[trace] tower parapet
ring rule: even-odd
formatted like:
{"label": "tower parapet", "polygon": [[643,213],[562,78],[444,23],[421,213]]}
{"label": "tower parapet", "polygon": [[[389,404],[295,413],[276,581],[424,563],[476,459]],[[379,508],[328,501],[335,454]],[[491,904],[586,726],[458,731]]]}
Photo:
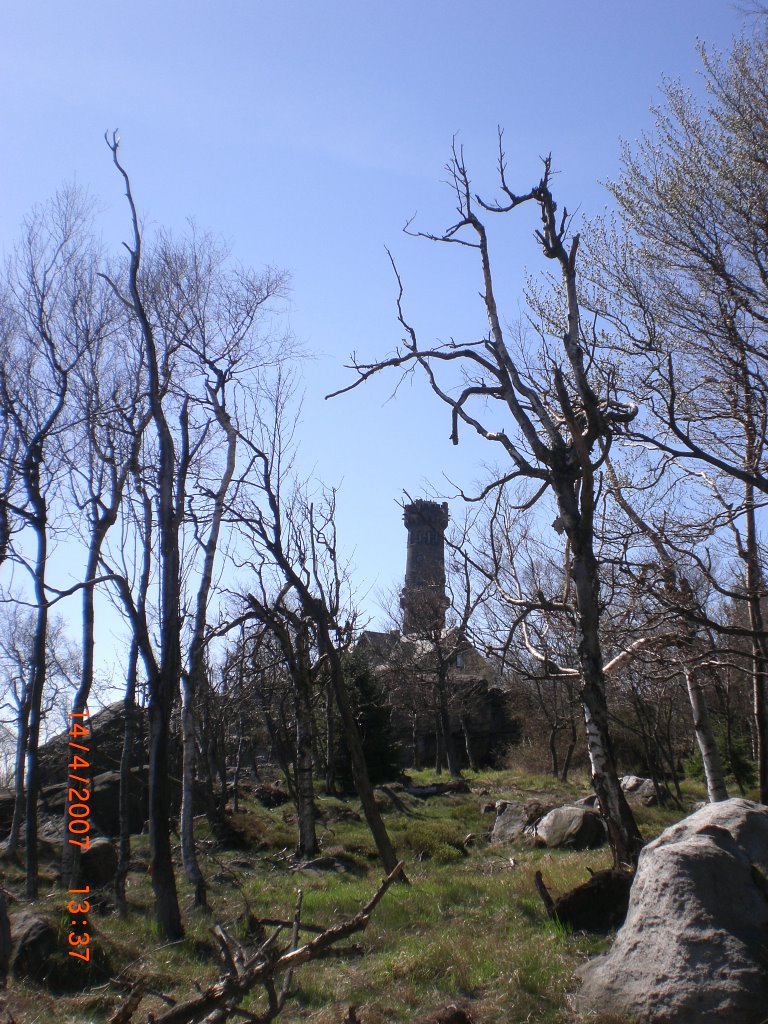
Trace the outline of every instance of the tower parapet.
{"label": "tower parapet", "polygon": [[445,590],[445,531],[449,521],[448,504],[421,499],[404,506],[403,520],[408,533],[405,584],[401,593],[400,605],[403,610],[403,634],[411,634],[445,629],[445,613],[449,603]]}

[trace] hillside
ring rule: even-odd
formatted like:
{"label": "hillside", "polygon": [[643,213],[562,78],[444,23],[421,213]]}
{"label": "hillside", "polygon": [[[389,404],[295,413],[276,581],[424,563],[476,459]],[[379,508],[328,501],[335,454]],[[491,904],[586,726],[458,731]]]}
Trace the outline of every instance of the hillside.
{"label": "hillside", "polygon": [[[567,1009],[573,971],[585,958],[606,946],[608,938],[569,933],[547,919],[532,878],[538,869],[555,896],[586,880],[588,871],[610,866],[609,849],[580,852],[534,848],[526,843],[491,847],[486,838],[494,818],[482,807],[502,798],[566,803],[588,792],[586,777],[563,786],[547,777],[508,772],[469,773],[470,792],[417,800],[395,787],[376,792],[411,885],[393,885],[374,912],[368,930],[354,937],[350,952],[306,965],[295,975],[293,993],[279,1020],[324,1024],[470,1020],[475,1024],[574,1024],[579,1019]],[[89,924],[94,961],[89,966],[66,956],[67,896],[55,883],[57,853],[51,847],[44,869],[43,897],[36,907],[59,924],[59,945],[51,958],[47,983],[11,980],[8,1008],[17,1024],[106,1022],[132,983],[143,977],[147,992],[133,1020],[141,1022],[216,979],[222,966],[211,928],[216,923],[251,949],[267,927],[257,919],[291,919],[298,888],[303,892],[302,922],[325,926],[357,912],[377,888],[381,875],[370,836],[352,801],[320,797],[323,860],[316,869],[295,870],[290,855],[296,837],[292,804],[268,810],[255,803],[248,783],[236,820],[245,837],[242,850],[217,850],[200,823],[202,862],[210,887],[212,914],[191,913],[192,889],[180,882],[188,935],[178,944],[159,943],[153,921],[147,837],[137,837],[128,888],[130,914],[121,921],[114,912],[108,891],[94,899]],[[681,815],[677,810],[636,807],[643,833],[648,838]],[[23,891],[22,870],[4,864],[2,883],[11,892]],[[695,783],[684,790],[692,803],[703,795]],[[436,780],[430,773],[417,773],[414,780],[424,785]],[[242,1008],[258,1015],[260,994]],[[455,1006],[454,1017],[438,1011]]]}

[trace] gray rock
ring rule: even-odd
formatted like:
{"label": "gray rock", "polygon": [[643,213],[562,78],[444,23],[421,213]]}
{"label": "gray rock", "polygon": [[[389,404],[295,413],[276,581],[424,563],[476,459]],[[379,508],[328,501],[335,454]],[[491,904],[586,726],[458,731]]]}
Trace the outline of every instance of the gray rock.
{"label": "gray rock", "polygon": [[[106,772],[119,771],[124,740],[125,718],[123,702],[119,701],[100,711],[93,713],[87,721],[90,735],[77,741],[89,749],[83,755],[90,765],[85,774],[90,777]],[[41,788],[60,785],[67,780],[72,751],[69,745],[71,738],[67,732],[62,732],[40,747],[38,768]],[[136,737],[132,760],[134,764],[145,764],[148,758],[148,716],[146,710],[135,708],[134,712],[136,724]]]}
{"label": "gray rock", "polygon": [[23,911],[10,915],[10,926],[12,943],[11,962],[13,973],[18,978],[27,977],[39,979],[44,977],[49,965],[50,957],[56,946],[56,931],[51,922],[39,914],[29,911]]}
{"label": "gray rock", "polygon": [[348,873],[359,877],[366,874],[366,869],[353,858],[345,854],[321,856],[297,865],[296,870],[314,873],[330,872],[337,873]]}
{"label": "gray rock", "polygon": [[597,806],[597,796],[593,793],[580,798],[574,802],[576,806],[579,806],[593,808]]}
{"label": "gray rock", "polygon": [[497,815],[491,834],[490,842],[495,845],[515,842],[530,834],[534,825],[552,809],[551,805],[544,804],[538,800],[530,800],[525,802],[513,801],[498,801],[496,805]]}
{"label": "gray rock", "polygon": [[499,809],[492,829],[490,842],[494,845],[515,842],[520,838],[527,823],[527,817],[523,802],[509,802],[503,801]]}
{"label": "gray rock", "polygon": [[758,1024],[765,1020],[768,997],[768,974],[763,963],[768,942],[768,808],[742,799],[734,799],[706,806],[670,828],[643,850],[632,890],[627,918],[608,954],[592,960],[579,971],[584,983],[576,998],[578,1010],[632,1015],[639,1024]]}
{"label": "gray rock", "polygon": [[[94,778],[91,796],[91,811],[92,823],[106,835],[114,837],[119,835],[120,825],[119,819],[120,771],[101,773]],[[133,834],[139,834],[148,816],[148,772],[145,766],[132,767],[129,777],[128,798],[128,813],[129,831]]]}
{"label": "gray rock", "polygon": [[645,780],[642,778],[635,775],[628,775],[620,778],[620,783],[622,790],[627,793],[633,793],[638,790]]}
{"label": "gray rock", "polygon": [[540,846],[559,847],[567,847],[572,850],[592,850],[604,844],[607,838],[603,820],[597,812],[585,807],[557,807],[544,816],[536,827],[536,839]]}
{"label": "gray rock", "polygon": [[0,839],[4,839],[9,834],[12,822],[15,799],[14,793],[9,790],[0,791]]}
{"label": "gray rock", "polygon": [[536,837],[538,844],[550,847],[566,847],[578,850],[595,848],[605,844],[607,837],[605,827],[599,814],[588,808],[576,806],[564,806],[552,810],[539,821],[536,827]]}
{"label": "gray rock", "polygon": [[116,874],[118,862],[118,854],[112,843],[105,839],[97,839],[90,844],[90,848],[81,854],[80,873],[81,880],[92,888],[98,888],[113,882]]}
{"label": "gray rock", "polygon": [[[654,806],[660,801],[652,779],[645,779],[639,787],[633,791],[632,795],[640,799],[647,806]],[[661,798],[661,803],[664,804],[672,798],[669,790],[664,784],[659,784],[658,790]]]}

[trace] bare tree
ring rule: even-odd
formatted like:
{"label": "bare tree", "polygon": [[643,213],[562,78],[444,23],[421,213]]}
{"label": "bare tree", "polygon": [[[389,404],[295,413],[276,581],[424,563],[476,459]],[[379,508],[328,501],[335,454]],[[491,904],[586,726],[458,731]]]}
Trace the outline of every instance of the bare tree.
{"label": "bare tree", "polygon": [[[726,799],[728,795],[701,681],[701,669],[702,651],[712,653],[709,635],[692,621],[703,616],[702,603],[687,573],[681,545],[665,535],[663,526],[655,525],[630,502],[610,461],[607,461],[607,471],[613,497],[633,527],[651,547],[657,561],[644,559],[643,586],[656,597],[661,597],[662,608],[677,614],[678,624],[674,645],[680,653],[680,663],[693,716],[694,729],[703,762],[710,800],[714,802]],[[668,518],[662,510],[661,523]]]}
{"label": "bare tree", "polygon": [[295,599],[289,586],[285,586],[276,597],[264,591],[264,576],[259,579],[261,590],[253,589],[248,596],[249,608],[255,618],[268,630],[280,652],[282,665],[291,683],[295,726],[295,788],[298,824],[297,855],[304,857],[315,856],[319,849],[316,831],[316,812],[314,792],[314,778],[313,737],[314,727],[312,702],[318,670],[322,662],[315,636],[316,627],[290,599]]}
{"label": "bare tree", "polygon": [[702,109],[678,82],[666,85],[664,106],[656,110],[656,131],[624,149],[622,174],[610,187],[618,207],[617,221],[591,232],[584,301],[611,326],[610,349],[628,352],[633,391],[645,411],[631,426],[634,437],[670,458],[694,465],[716,479],[729,478],[728,501],[733,501],[734,486],[740,486],[745,539],[739,554],[743,561],[752,640],[753,686],[761,799],[768,802],[768,647],[762,604],[765,593],[757,510],[768,491],[768,374],[765,339],[768,320],[766,253],[768,238],[766,163],[768,159],[768,35],[764,17],[752,36],[737,41],[726,61],[700,47],[710,99]]}
{"label": "bare tree", "polygon": [[[589,360],[589,343],[582,329],[577,287],[578,234],[571,235],[567,210],[559,214],[550,188],[551,160],[545,159],[543,179],[528,192],[518,195],[509,186],[500,141],[499,170],[502,201],[486,202],[473,194],[462,151],[455,146],[448,170],[457,201],[458,220],[446,233],[426,238],[473,248],[479,258],[483,285],[482,298],[490,329],[484,340],[463,344],[452,342],[425,349],[404,314],[402,282],[398,302],[399,319],[406,336],[394,357],[370,363],[352,358],[357,380],[342,391],[349,390],[385,369],[406,369],[415,365],[423,370],[434,393],[451,409],[452,441],[457,445],[462,424],[501,448],[511,464],[510,471],[490,485],[489,490],[525,477],[537,488],[531,502],[551,490],[557,506],[556,528],[565,533],[569,543],[568,566],[574,589],[578,620],[580,692],[585,716],[593,779],[616,863],[635,864],[643,841],[618,781],[615,761],[609,733],[600,633],[600,569],[595,552],[596,475],[616,433],[636,417],[636,405],[619,398],[613,378]],[[487,228],[475,209],[496,215],[506,215],[527,204],[535,204],[542,222],[536,235],[544,256],[558,266],[564,310],[556,319],[562,329],[555,351],[543,337],[540,356],[545,372],[539,376],[526,372],[525,362],[515,358],[506,336],[496,298]],[[458,364],[466,375],[458,393],[438,375],[448,364]],[[490,410],[502,407],[511,431],[490,426]]]}
{"label": "bare tree", "polygon": [[[25,778],[25,759],[28,747],[34,666],[36,615],[23,601],[10,598],[3,607],[0,619],[0,712],[3,716],[2,721],[13,727],[15,734],[15,757],[13,779],[15,795],[14,808],[10,831],[6,843],[6,851],[10,857],[15,857],[18,850],[26,799]],[[80,653],[66,636],[63,620],[54,616],[49,619],[46,632],[46,680],[40,708],[40,723],[42,729],[56,708],[67,707],[67,691],[71,689],[79,673],[81,660]]]}
{"label": "bare tree", "polygon": [[[195,541],[202,560],[193,596],[194,609],[182,686],[183,778],[181,824],[182,855],[186,872],[196,888],[196,904],[205,905],[205,885],[195,855],[193,829],[193,787],[195,763],[195,700],[205,682],[205,663],[211,601],[226,509],[231,493],[239,487],[249,462],[247,450],[240,454],[240,435],[246,431],[251,407],[259,404],[261,387],[268,386],[260,376],[289,356],[289,337],[269,337],[259,329],[273,299],[283,294],[286,279],[276,272],[223,274],[216,261],[221,259],[210,239],[201,239],[202,244],[191,245],[183,261],[177,256],[173,266],[173,292],[184,297],[178,308],[191,333],[184,346],[197,363],[191,369],[199,374],[198,394],[191,404],[190,418],[197,421],[196,434],[206,438],[205,458],[191,462],[192,477],[187,498],[187,516],[192,522]],[[239,454],[245,465],[238,469]]]}
{"label": "bare tree", "polygon": [[183,399],[175,411],[179,433],[175,438],[167,402],[169,361],[181,342],[174,330],[176,324],[154,318],[152,307],[153,294],[161,303],[164,296],[153,293],[152,286],[158,284],[144,266],[143,239],[130,181],[118,155],[119,141],[116,132],[108,142],[115,165],[124,181],[130,213],[133,237],[131,245],[125,244],[130,258],[124,287],[110,276],[110,284],[137,325],[145,355],[147,378],[147,400],[157,453],[156,508],[159,549],[159,636],[156,656],[145,617],[142,622],[125,579],[119,585],[131,618],[149,679],[149,714],[150,736],[149,763],[149,816],[152,877],[158,927],[166,938],[177,939],[183,936],[170,843],[170,797],[168,785],[171,711],[179,693],[182,664],[181,644],[182,620],[179,585],[181,570],[180,532],[184,514],[185,481],[189,466],[189,405]]}
{"label": "bare tree", "polygon": [[285,351],[284,339],[259,334],[258,325],[270,299],[281,293],[284,278],[270,270],[262,274],[223,266],[226,255],[212,239],[193,234],[180,243],[162,234],[146,249],[128,176],[120,160],[116,134],[107,140],[126,190],[133,235],[126,272],[105,275],[133,325],[144,368],[147,435],[136,454],[142,465],[141,504],[150,501],[152,524],[144,533],[157,547],[151,572],[157,628],[155,637],[146,606],[123,573],[117,583],[148,677],[150,740],[150,840],[157,919],[163,935],[177,939],[183,933],[171,856],[169,824],[170,805],[168,781],[171,712],[183,689],[182,720],[184,753],[182,819],[182,856],[199,904],[205,904],[205,884],[196,857],[192,827],[192,783],[195,765],[194,704],[204,679],[209,610],[213,595],[226,499],[243,474],[237,463],[238,438],[247,434],[244,424],[251,403],[258,398],[258,368],[279,362]]}
{"label": "bare tree", "polygon": [[246,595],[246,616],[266,620],[265,596],[276,592],[286,607],[296,607],[312,627],[317,653],[330,680],[348,746],[354,782],[367,821],[385,869],[392,872],[398,860],[374,799],[358,727],[346,688],[342,655],[353,639],[355,616],[349,602],[347,580],[338,556],[335,520],[335,491],[322,490],[314,496],[297,483],[291,467],[291,432],[287,430],[287,383],[279,382],[273,397],[274,414],[270,424],[264,424],[261,440],[254,435],[248,441],[252,455],[248,488],[231,514],[238,519],[241,531],[254,547],[249,563],[259,585],[257,592]]}
{"label": "bare tree", "polygon": [[[38,851],[37,846],[38,752],[43,696],[47,671],[47,634],[52,593],[49,588],[49,563],[59,493],[63,484],[68,421],[71,415],[69,392],[71,375],[89,342],[87,327],[95,286],[90,249],[87,201],[73,190],[59,193],[46,209],[35,211],[25,223],[23,237],[6,271],[0,388],[3,421],[13,433],[13,441],[3,452],[13,460],[2,470],[6,481],[13,481],[13,491],[6,497],[4,507],[23,528],[13,548],[13,559],[25,568],[30,577],[36,620],[30,658],[31,669],[27,739],[25,838],[27,853],[27,895],[37,896]],[[27,546],[25,535],[29,536],[31,552]]]}

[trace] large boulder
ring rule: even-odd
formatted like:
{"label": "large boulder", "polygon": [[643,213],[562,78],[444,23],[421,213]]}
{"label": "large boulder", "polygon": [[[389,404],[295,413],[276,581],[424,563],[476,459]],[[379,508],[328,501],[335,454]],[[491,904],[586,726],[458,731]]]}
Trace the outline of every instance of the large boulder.
{"label": "large boulder", "polygon": [[623,791],[627,793],[634,793],[639,789],[646,780],[641,777],[634,775],[626,775],[619,778],[620,785]]}
{"label": "large boulder", "polygon": [[14,975],[19,978],[28,977],[38,980],[44,977],[48,968],[50,958],[57,945],[56,929],[46,917],[31,911],[22,911],[10,915],[10,930],[12,942],[11,964]]}
{"label": "large boulder", "polygon": [[667,787],[663,784],[658,784],[658,789],[651,778],[642,778],[634,775],[622,776],[619,783],[624,792],[640,800],[647,806],[654,806],[660,801],[664,803],[671,799],[671,795]]}
{"label": "large boulder", "polygon": [[517,841],[522,835],[527,823],[527,816],[522,802],[500,802],[496,810],[496,817],[491,834],[490,841],[495,845],[508,843]]}
{"label": "large boulder", "polygon": [[552,809],[552,804],[544,804],[537,800],[530,800],[525,802],[513,801],[498,801],[496,805],[496,817],[489,841],[495,845],[515,842],[532,833],[534,825]]}
{"label": "large boulder", "polygon": [[[120,771],[100,773],[94,778],[90,806],[92,823],[105,835],[114,837],[119,835],[120,828],[119,811],[120,787]],[[142,766],[135,766],[130,773],[130,782],[128,788],[128,814],[129,830],[133,835],[141,832],[148,816],[148,770]]]}
{"label": "large boulder", "polygon": [[15,794],[9,790],[0,791],[0,839],[4,839],[9,834],[11,827],[15,802]]}
{"label": "large boulder", "polygon": [[664,804],[668,803],[671,799],[671,794],[668,788],[663,784],[654,785],[653,779],[645,779],[636,791],[632,795],[641,800],[644,805],[649,806],[655,806],[660,802]]}
{"label": "large boulder", "polygon": [[768,997],[768,972],[765,967],[765,951],[768,946],[768,808],[741,798],[707,805],[667,830],[643,850],[631,892],[627,918],[608,954],[592,960],[579,971],[584,983],[575,1000],[583,1012],[599,1011],[631,1016],[640,1024],[757,1024],[765,1020]]}
{"label": "large boulder", "polygon": [[[114,837],[119,835],[120,783],[120,771],[101,773],[90,779],[86,788],[89,793],[88,802],[92,829],[104,835]],[[146,766],[136,766],[130,771],[128,791],[128,809],[129,831],[133,834],[141,833],[148,816],[148,772]],[[70,786],[79,787],[77,782],[65,782],[59,785],[48,787],[41,792],[40,800],[43,811],[57,819],[59,828],[63,830],[63,818]],[[178,803],[177,783],[172,778],[171,783],[172,806]]]}
{"label": "large boulder", "polygon": [[80,879],[86,884],[90,885],[92,889],[108,885],[114,881],[118,864],[118,856],[117,851],[113,844],[106,839],[97,839],[90,844],[89,849],[81,853],[80,872]]}
{"label": "large boulder", "polygon": [[569,805],[553,809],[539,821],[536,827],[536,838],[538,843],[550,847],[566,847],[578,850],[595,848],[605,844],[607,837],[606,830],[601,817],[597,812],[586,807]]}
{"label": "large boulder", "polygon": [[[87,753],[76,751],[88,761],[90,766],[83,774],[91,778],[100,774],[119,770],[124,742],[125,718],[123,702],[119,701],[93,714],[87,719],[91,736],[76,741],[89,748]],[[68,767],[73,751],[69,745],[71,738],[67,732],[62,732],[46,742],[39,750],[39,783],[41,788],[60,785],[68,781]],[[147,712],[143,709],[135,708],[134,712],[136,719],[135,739],[132,760],[134,764],[145,764],[148,759],[148,741]]]}

